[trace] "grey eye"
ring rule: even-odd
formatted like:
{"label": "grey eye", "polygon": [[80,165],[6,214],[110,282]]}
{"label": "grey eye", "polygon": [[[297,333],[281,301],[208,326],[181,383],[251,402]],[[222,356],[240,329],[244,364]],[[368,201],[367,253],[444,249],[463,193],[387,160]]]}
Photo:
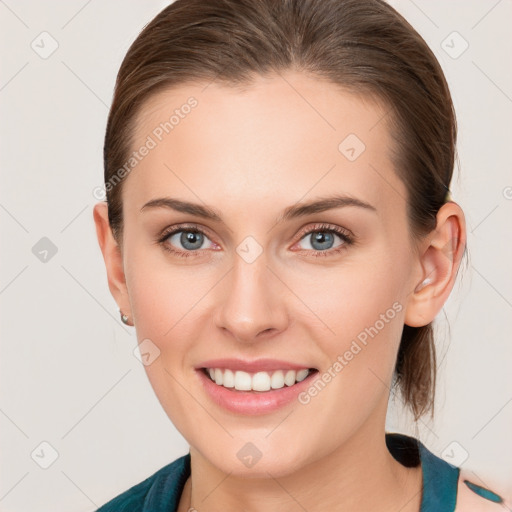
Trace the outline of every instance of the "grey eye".
{"label": "grey eye", "polygon": [[171,235],[168,239],[171,244],[176,246],[177,242],[182,245],[180,248],[178,244],[179,249],[183,248],[183,249],[191,251],[196,250],[203,248],[203,244],[208,238],[202,233],[194,231],[181,230]]}
{"label": "grey eye", "polygon": [[[334,233],[325,230],[323,231],[319,231],[308,233],[302,240],[309,241],[309,247],[301,247],[307,250],[311,250],[311,249],[320,251],[330,249],[337,247],[345,243],[340,236]],[[334,246],[333,244],[335,241],[335,237],[337,237],[341,240],[339,244]]]}

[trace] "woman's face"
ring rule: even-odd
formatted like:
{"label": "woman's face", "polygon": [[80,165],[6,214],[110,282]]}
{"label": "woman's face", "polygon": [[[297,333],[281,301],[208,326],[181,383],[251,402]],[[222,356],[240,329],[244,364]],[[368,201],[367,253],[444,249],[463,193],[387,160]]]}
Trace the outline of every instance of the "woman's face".
{"label": "woman's face", "polygon": [[[386,109],[318,79],[292,73],[257,80],[243,91],[213,83],[184,86],[153,96],[139,116],[132,151],[138,151],[138,162],[125,179],[123,194],[124,229],[123,262],[131,314],[145,357],[147,374],[157,396],[170,419],[196,452],[226,473],[250,476],[284,475],[334,452],[350,439],[383,431],[391,380],[408,300],[418,276],[417,261],[408,226],[405,186],[397,176],[390,161],[392,142],[386,124]],[[230,390],[208,380],[202,369],[210,360],[227,358],[257,363],[252,369],[313,368],[318,370],[297,385],[270,392]],[[143,206],[162,197],[197,205],[181,212],[168,206]],[[307,209],[302,206],[335,197],[343,199]],[[279,360],[273,367],[257,366],[260,359]],[[234,361],[220,367],[240,369]],[[172,229],[180,231],[158,242]],[[217,217],[205,217],[203,208]]]}

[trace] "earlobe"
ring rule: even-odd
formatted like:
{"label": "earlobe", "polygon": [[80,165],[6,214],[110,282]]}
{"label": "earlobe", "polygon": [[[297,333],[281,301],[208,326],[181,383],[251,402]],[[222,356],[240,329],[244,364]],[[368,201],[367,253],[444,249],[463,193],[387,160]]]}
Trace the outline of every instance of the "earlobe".
{"label": "earlobe", "polygon": [[108,219],[108,207],[106,203],[102,202],[96,204],[93,209],[93,214],[98,241],[103,257],[105,263],[109,288],[111,293],[122,312],[126,315],[131,316],[128,295],[125,278],[122,253],[120,248],[112,233]]}
{"label": "earlobe", "polygon": [[453,287],[464,251],[466,240],[466,232],[464,215],[460,207],[454,201],[442,205],[437,215],[436,229],[426,237],[419,258],[419,278],[416,277],[412,287],[412,291],[408,299],[405,317],[405,324],[414,327],[421,327],[432,322],[441,309],[448,298]]}

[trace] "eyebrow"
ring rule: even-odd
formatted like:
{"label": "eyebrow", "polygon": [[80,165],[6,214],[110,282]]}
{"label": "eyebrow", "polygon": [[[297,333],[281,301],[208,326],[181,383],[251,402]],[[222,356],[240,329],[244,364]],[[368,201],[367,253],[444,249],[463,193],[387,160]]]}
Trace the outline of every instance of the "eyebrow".
{"label": "eyebrow", "polygon": [[[346,207],[356,207],[375,212],[378,210],[369,203],[353,197],[344,195],[336,195],[317,199],[304,203],[298,203],[285,209],[277,219],[277,223],[337,208]],[[158,208],[165,208],[192,215],[213,221],[222,222],[222,217],[219,211],[212,207],[173,198],[169,197],[163,197],[150,200],[142,206],[141,211]]]}

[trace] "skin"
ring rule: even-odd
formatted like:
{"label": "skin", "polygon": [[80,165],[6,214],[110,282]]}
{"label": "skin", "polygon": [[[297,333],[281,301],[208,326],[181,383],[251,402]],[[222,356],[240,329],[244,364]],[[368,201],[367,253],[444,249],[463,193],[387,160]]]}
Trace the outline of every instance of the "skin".
{"label": "skin", "polygon": [[[158,347],[161,355],[145,368],[156,395],[172,422],[190,444],[192,474],[182,494],[179,510],[218,511],[325,511],[342,510],[419,511],[421,498],[421,468],[406,468],[396,461],[385,447],[385,420],[392,377],[403,325],[421,326],[432,321],[445,302],[453,286],[466,240],[463,211],[451,201],[439,210],[436,229],[420,240],[413,239],[406,211],[406,191],[389,158],[392,141],[384,116],[387,109],[377,102],[291,70],[279,76],[259,77],[243,91],[218,84],[189,84],[159,93],[148,101],[137,121],[133,150],[141,146],[154,128],[193,95],[199,103],[126,177],[123,192],[124,228],[122,249],[116,244],[108,224],[106,203],[95,204],[94,217],[99,242],[106,265],[109,287],[118,305],[136,327],[138,341],[148,338]],[[323,390],[306,405],[295,402],[273,413],[250,417],[228,412],[213,403],[204,392],[193,367],[206,360],[219,357],[278,358],[327,371],[363,329],[373,325],[397,301],[402,308]],[[206,231],[203,245],[184,258],[171,254],[155,241],[165,227],[192,223]],[[347,206],[277,223],[284,208],[334,194],[345,194],[371,204],[375,209]],[[167,196],[216,208],[223,219],[216,222],[162,207],[140,211],[147,201]],[[355,242],[346,245],[335,233],[323,252],[308,233],[320,222],[351,231]],[[349,133],[357,134],[367,148],[353,163],[337,149]],[[248,235],[261,246],[262,254],[249,264],[235,250]],[[263,454],[251,469],[241,463],[236,453],[249,441]],[[187,252],[177,234],[163,242],[178,251]],[[417,288],[427,276],[431,284]]]}

